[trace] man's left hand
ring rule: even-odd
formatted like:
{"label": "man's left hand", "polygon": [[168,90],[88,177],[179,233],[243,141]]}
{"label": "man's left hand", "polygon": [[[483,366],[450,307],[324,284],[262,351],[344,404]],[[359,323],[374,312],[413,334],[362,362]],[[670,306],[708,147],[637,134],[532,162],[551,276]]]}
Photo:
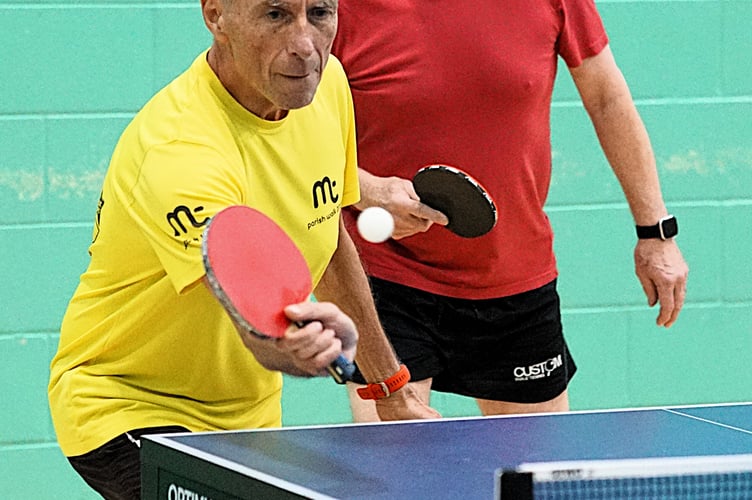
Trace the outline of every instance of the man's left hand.
{"label": "man's left hand", "polygon": [[664,241],[657,239],[640,239],[637,244],[634,252],[635,266],[635,271],[651,307],[659,303],[660,309],[656,322],[658,326],[670,327],[676,320],[684,304],[686,293],[686,284],[688,276],[688,267],[674,239]]}

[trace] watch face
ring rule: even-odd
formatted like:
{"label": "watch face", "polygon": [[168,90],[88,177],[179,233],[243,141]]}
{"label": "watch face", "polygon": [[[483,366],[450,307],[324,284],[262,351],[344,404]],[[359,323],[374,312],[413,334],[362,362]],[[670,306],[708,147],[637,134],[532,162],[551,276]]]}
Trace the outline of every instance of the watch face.
{"label": "watch face", "polygon": [[675,217],[670,217],[663,220],[659,223],[661,235],[661,238],[665,240],[673,237],[678,234],[678,225],[677,221]]}

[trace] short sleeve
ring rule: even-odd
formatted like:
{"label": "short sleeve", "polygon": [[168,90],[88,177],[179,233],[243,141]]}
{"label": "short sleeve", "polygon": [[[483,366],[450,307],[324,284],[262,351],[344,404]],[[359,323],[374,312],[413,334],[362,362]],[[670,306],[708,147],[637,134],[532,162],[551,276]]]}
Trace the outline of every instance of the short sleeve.
{"label": "short sleeve", "polygon": [[328,64],[332,66],[338,79],[339,99],[339,110],[345,155],[345,170],[344,174],[345,184],[342,207],[352,205],[360,201],[360,194],[358,178],[358,169],[355,115],[352,94],[343,68],[336,56],[332,55]]}
{"label": "short sleeve", "polygon": [[144,234],[179,294],[204,274],[201,253],[201,244],[203,231],[210,218],[220,210],[229,205],[243,203],[242,182],[228,160],[210,147],[180,142],[173,142],[153,148],[146,154],[139,178],[133,190],[133,213]]}
{"label": "short sleeve", "polygon": [[596,55],[602,51],[608,43],[608,37],[600,15],[593,0],[560,0],[559,6],[562,24],[558,42],[558,52],[569,67],[577,67],[586,59]]}

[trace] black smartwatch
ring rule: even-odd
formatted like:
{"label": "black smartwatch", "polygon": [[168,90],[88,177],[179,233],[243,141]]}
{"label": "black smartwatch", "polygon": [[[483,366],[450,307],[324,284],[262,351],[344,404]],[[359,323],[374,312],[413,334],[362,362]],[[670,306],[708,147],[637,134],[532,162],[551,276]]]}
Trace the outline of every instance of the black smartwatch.
{"label": "black smartwatch", "polygon": [[669,215],[657,221],[659,222],[655,225],[649,226],[636,226],[637,235],[639,239],[653,239],[657,238],[663,240],[671,239],[678,234],[678,224],[676,219],[673,215]]}

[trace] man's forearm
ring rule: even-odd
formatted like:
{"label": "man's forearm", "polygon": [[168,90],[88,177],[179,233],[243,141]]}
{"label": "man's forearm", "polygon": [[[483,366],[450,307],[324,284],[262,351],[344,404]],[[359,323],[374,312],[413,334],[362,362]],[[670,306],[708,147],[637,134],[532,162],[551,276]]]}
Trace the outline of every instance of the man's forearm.
{"label": "man's forearm", "polygon": [[614,103],[614,110],[602,110],[602,116],[596,113],[592,115],[595,129],[604,152],[623,190],[636,224],[641,225],[653,225],[662,217],[666,215],[666,210],[662,195],[651,144],[644,126],[631,100],[622,97],[622,102]]}
{"label": "man's forearm", "polygon": [[634,104],[628,86],[614,60],[609,47],[598,55],[585,60],[581,66],[570,70],[594,127],[603,151],[623,190],[631,211],[637,225],[651,225],[656,223],[666,212],[656,168],[654,155],[648,134]]}
{"label": "man's forearm", "polygon": [[327,269],[314,292],[318,300],[333,302],[343,311],[351,317],[355,323],[359,333],[356,361],[361,372],[367,381],[372,382],[382,381],[394,375],[399,370],[399,363],[392,347],[383,331],[374,305],[368,280],[358,256],[357,250],[341,221],[340,234],[338,246]]}

